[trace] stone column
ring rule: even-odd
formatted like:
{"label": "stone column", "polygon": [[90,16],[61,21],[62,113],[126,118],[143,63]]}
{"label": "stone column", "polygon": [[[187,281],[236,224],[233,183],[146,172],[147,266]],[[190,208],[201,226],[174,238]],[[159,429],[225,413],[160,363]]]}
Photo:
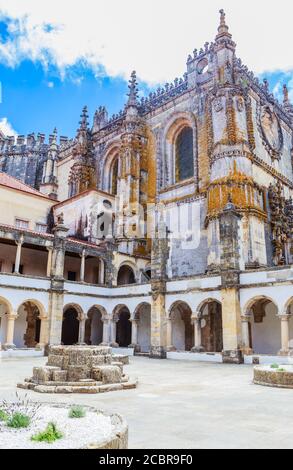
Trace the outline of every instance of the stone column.
{"label": "stone column", "polygon": [[103,339],[102,346],[109,346],[110,344],[110,325],[109,318],[105,317],[102,318],[103,324]]}
{"label": "stone column", "polygon": [[18,241],[16,241],[16,243],[17,247],[15,261],[14,273],[17,274],[19,274],[20,265],[21,257],[21,251],[23,243],[23,237],[22,235]]}
{"label": "stone column", "polygon": [[42,349],[49,343],[49,321],[48,317],[39,317],[40,321],[41,319],[40,337],[39,342],[37,346],[37,348]]}
{"label": "stone column", "polygon": [[191,319],[193,323],[194,329],[194,346],[191,351],[195,353],[199,353],[204,352],[204,348],[202,347],[201,340],[201,320],[200,316],[196,315],[197,316],[192,316]]}
{"label": "stone column", "polygon": [[140,348],[138,344],[138,320],[136,319],[131,319],[132,330],[131,335],[131,345],[129,345],[129,348],[134,348],[136,352],[139,352]]}
{"label": "stone column", "polygon": [[241,348],[242,341],[241,322],[241,314],[239,294],[238,288],[230,286],[230,283],[237,285],[238,274],[229,272],[222,275],[222,311],[223,333],[223,362],[226,363],[237,363],[235,364],[243,363],[243,356]]}
{"label": "stone column", "polygon": [[53,247],[47,247],[48,254],[47,263],[47,277],[51,277],[52,263],[52,257],[53,251]]}
{"label": "stone column", "polygon": [[111,347],[116,348],[120,347],[119,346],[116,341],[116,334],[117,324],[117,320],[112,318],[110,321],[110,343]]}
{"label": "stone column", "polygon": [[171,318],[167,318],[166,325],[166,351],[168,352],[175,351],[176,349],[172,344],[172,320]]}
{"label": "stone column", "polygon": [[249,327],[250,322],[251,320],[251,316],[249,315],[243,315],[241,316],[242,336],[242,350],[243,354],[248,355],[254,354],[250,344]]}
{"label": "stone column", "polygon": [[85,323],[86,319],[84,315],[79,318],[78,317],[79,323],[79,333],[78,344],[81,345],[85,344]]}
{"label": "stone column", "polygon": [[99,284],[103,285],[105,282],[105,265],[103,260],[101,259],[99,259]]}
{"label": "stone column", "polygon": [[49,345],[60,345],[61,341],[63,316],[64,300],[64,268],[66,245],[66,237],[68,230],[62,223],[61,219],[53,230],[54,234],[54,241],[52,257],[51,283],[51,287],[49,301],[49,307],[48,311],[49,315]]}
{"label": "stone column", "polygon": [[290,316],[288,315],[279,315],[281,322],[281,350],[279,351],[279,355],[284,356],[288,355],[289,351],[289,320]]}
{"label": "stone column", "polygon": [[84,282],[85,276],[85,264],[86,254],[85,250],[83,250],[81,256],[80,254],[81,258],[80,273],[80,282]]}
{"label": "stone column", "polygon": [[17,319],[17,315],[13,314],[8,314],[7,319],[6,341],[6,342],[4,346],[6,350],[7,349],[15,349],[16,346],[15,346],[13,342],[14,338],[14,334],[15,320]]}

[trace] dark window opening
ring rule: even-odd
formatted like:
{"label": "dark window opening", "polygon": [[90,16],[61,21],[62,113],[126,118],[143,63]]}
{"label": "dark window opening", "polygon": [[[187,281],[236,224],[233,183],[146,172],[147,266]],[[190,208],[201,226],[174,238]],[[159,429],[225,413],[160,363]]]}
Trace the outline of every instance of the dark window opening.
{"label": "dark window opening", "polygon": [[187,127],[182,130],[177,138],[176,143],[176,182],[183,181],[190,178],[194,176],[194,169],[193,146],[193,130]]}

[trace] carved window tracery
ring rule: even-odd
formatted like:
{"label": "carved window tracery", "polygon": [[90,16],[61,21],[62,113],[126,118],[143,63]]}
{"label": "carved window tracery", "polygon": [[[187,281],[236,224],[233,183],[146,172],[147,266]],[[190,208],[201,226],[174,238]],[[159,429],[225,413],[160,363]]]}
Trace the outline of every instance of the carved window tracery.
{"label": "carved window tracery", "polygon": [[186,180],[194,176],[194,164],[193,137],[193,130],[189,127],[184,127],[181,131],[177,137],[175,144],[175,175],[176,183]]}

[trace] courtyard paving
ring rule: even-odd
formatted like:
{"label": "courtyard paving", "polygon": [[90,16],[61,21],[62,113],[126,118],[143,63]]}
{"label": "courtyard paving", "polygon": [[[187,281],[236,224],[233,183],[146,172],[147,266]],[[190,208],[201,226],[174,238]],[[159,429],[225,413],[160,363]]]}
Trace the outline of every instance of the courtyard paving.
{"label": "courtyard paving", "polygon": [[[131,364],[124,369],[132,377],[139,377],[138,389],[97,395],[44,395],[18,390],[19,395],[26,395],[35,401],[74,403],[93,405],[106,411],[121,413],[129,422],[129,448],[155,449],[162,448],[166,449],[249,448],[293,448],[293,390],[279,389],[256,386],[252,384],[252,366],[243,365],[239,366],[219,364],[151,360],[146,358],[130,358]],[[0,399],[14,399],[16,388],[16,383],[31,375],[33,366],[45,364],[46,358],[8,359],[0,361]]]}

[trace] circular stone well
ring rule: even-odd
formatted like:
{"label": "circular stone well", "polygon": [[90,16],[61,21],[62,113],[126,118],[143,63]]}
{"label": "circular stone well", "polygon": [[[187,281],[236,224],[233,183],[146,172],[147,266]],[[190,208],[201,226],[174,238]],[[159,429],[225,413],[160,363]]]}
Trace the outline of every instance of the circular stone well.
{"label": "circular stone well", "polygon": [[[128,425],[121,415],[117,414],[108,414],[93,407],[85,406],[81,407],[87,412],[84,418],[69,418],[68,414],[72,405],[39,403],[39,408],[32,414],[31,423],[28,428],[20,429],[13,429],[9,428],[2,422],[0,422],[0,449],[128,449]],[[63,437],[50,444],[43,442],[35,442],[31,440],[31,436],[44,431],[50,422],[54,422],[59,430],[63,435]],[[27,406],[22,410],[18,408],[17,411],[22,411],[30,416],[30,408],[36,407],[36,403]],[[12,407],[15,411],[15,404],[11,404]]]}
{"label": "circular stone well", "polygon": [[268,365],[266,366],[258,366],[254,367],[254,381],[253,379],[254,384],[273,387],[286,388],[293,388],[293,365],[280,365],[279,368],[273,368]]}

